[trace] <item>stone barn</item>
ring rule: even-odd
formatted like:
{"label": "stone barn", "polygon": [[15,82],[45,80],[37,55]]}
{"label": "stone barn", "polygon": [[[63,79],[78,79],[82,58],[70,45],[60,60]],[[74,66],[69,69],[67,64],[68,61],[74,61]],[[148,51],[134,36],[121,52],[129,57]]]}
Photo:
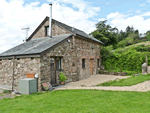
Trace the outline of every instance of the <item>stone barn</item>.
{"label": "stone barn", "polygon": [[[12,82],[13,84],[14,89],[18,90],[18,83],[19,79],[27,78],[26,74],[29,73],[39,74],[38,85],[38,89],[41,90],[41,84],[44,82],[49,82],[53,85],[59,84],[59,75],[62,71],[66,77],[67,76],[67,80],[68,82],[72,81],[76,81],[87,78],[91,75],[97,74],[100,66],[100,50],[101,46],[103,43],[82,31],[78,29],[72,27],[53,19],[51,20],[47,16],[31,35],[24,43],[17,46],[0,54],[0,86],[4,85],[7,86],[12,87]],[[49,25],[51,28],[51,36],[49,36]],[[51,21],[51,25],[50,23],[49,21]]]}

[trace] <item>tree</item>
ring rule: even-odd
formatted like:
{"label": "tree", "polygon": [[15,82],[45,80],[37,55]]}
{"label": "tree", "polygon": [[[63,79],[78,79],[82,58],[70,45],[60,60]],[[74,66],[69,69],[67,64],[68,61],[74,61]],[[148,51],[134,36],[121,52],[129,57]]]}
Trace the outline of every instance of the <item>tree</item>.
{"label": "tree", "polygon": [[110,25],[106,24],[107,20],[103,20],[105,21],[101,21],[96,24],[96,30],[93,32],[89,34],[91,34],[96,38],[104,43],[104,46],[113,45],[117,44],[118,29],[116,27],[112,28]]}
{"label": "tree", "polygon": [[145,33],[146,37],[146,39],[150,41],[150,30]]}

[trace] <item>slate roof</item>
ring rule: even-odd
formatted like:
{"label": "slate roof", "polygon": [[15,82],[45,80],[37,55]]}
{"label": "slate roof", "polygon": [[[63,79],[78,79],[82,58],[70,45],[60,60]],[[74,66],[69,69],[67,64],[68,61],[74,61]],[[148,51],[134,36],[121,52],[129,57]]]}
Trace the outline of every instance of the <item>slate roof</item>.
{"label": "slate roof", "polygon": [[70,38],[68,37],[72,36],[72,34],[67,34],[63,35],[53,36],[52,38],[48,37],[33,39],[17,46],[11,49],[0,54],[0,57],[12,56],[25,55],[39,54],[51,48],[55,45],[58,44],[64,40]]}
{"label": "slate roof", "polygon": [[[72,30],[72,27],[63,23],[60,22],[54,19],[52,19],[52,22],[58,25],[59,26],[63,27],[64,28],[74,34],[81,36],[85,38],[92,39],[92,40],[100,43],[102,44],[104,43],[91,36],[86,33],[85,32],[78,29],[74,28],[74,30]],[[50,17],[46,17],[43,21],[31,35],[27,40],[28,42],[34,35],[41,27],[49,18]]]}
{"label": "slate roof", "polygon": [[99,43],[103,44],[103,43],[92,36],[89,35],[83,31],[82,31],[78,29],[74,28],[74,30],[72,30],[72,27],[60,22],[56,20],[52,19],[52,23],[53,22],[59,26],[63,27],[64,28],[69,31],[70,31],[70,34],[69,34],[54,36],[52,38],[48,37],[44,37],[42,38],[40,37],[36,39],[31,39],[34,35],[42,26],[49,18],[50,17],[46,17],[43,21],[30,36],[27,40],[28,41],[15,47],[4,52],[0,54],[0,58],[3,57],[16,56],[31,55],[35,55],[39,54],[38,55],[43,52],[49,49],[58,44],[69,37],[73,35],[73,34],[81,36],[81,38],[82,38],[95,41]]}
{"label": "slate roof", "polygon": [[78,29],[74,28],[74,30],[72,30],[72,27],[60,22],[56,20],[52,19],[53,22],[62,27],[73,33],[81,36],[87,38],[91,39],[102,44],[104,43],[98,40],[92,36],[89,35],[83,31],[82,31]]}

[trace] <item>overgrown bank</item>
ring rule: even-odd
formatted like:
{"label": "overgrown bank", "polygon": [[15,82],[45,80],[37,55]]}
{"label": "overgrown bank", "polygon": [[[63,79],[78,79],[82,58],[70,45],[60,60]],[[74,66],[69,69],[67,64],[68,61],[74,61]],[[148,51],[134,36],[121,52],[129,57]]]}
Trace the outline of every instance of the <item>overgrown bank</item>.
{"label": "overgrown bank", "polygon": [[139,72],[139,74],[142,70],[141,69],[142,64],[145,62],[145,55],[149,56],[148,57],[148,61],[150,66],[150,56],[149,49],[150,51],[149,47],[143,46],[143,45],[141,46],[134,47],[128,48],[121,48],[114,50],[113,51],[111,46],[106,47],[102,47],[101,53],[102,55],[102,65],[104,65],[106,70],[114,70],[123,71],[123,70]]}

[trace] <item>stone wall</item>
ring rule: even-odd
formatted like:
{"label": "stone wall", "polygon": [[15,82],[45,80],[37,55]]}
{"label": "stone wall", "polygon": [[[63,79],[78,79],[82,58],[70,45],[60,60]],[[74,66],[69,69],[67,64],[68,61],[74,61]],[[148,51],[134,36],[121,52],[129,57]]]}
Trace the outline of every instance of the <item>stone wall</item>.
{"label": "stone wall", "polygon": [[[75,50],[76,50],[75,52],[78,64],[76,64],[77,66],[77,73],[79,76],[79,80],[87,78],[91,75],[90,72],[90,60],[93,59],[93,75],[98,73],[98,69],[99,69],[97,65],[97,59],[101,58],[100,57],[100,49],[101,45],[98,43],[93,41],[82,39],[78,37],[76,37],[75,42]],[[82,69],[82,59],[85,59],[85,69]]]}
{"label": "stone wall", "polygon": [[[100,44],[95,42],[83,39],[76,37],[73,36],[73,37],[69,39],[71,41],[69,42],[67,41],[61,44],[41,57],[41,82],[50,82],[51,80],[51,75],[52,77],[50,70],[50,57],[52,56],[61,57],[59,56],[63,57],[63,66],[62,68],[64,73],[70,81],[76,81],[87,78],[91,75],[90,72],[90,58],[93,58],[93,74],[95,74],[98,72],[97,61],[97,60],[100,56]],[[86,68],[84,69],[82,69],[82,58],[85,58],[86,60]],[[59,79],[58,75],[57,74],[57,79]]]}
{"label": "stone wall", "polygon": [[[18,90],[19,80],[20,79],[27,78],[26,75],[28,73],[35,73],[39,75],[40,77],[40,58],[33,58],[35,59],[27,58],[23,58],[21,59],[15,59],[14,75],[14,88]],[[0,62],[0,85],[5,85],[12,86],[12,82],[13,70],[13,61],[12,59],[8,60],[9,59],[5,59],[1,61]]]}
{"label": "stone wall", "polygon": [[[60,35],[65,34],[72,34],[70,32],[63,28],[59,26],[53,22],[52,23],[52,36]],[[49,20],[47,20],[37,32],[32,38],[32,39],[39,38],[46,37],[45,34],[45,26],[49,26]]]}
{"label": "stone wall", "polygon": [[[67,76],[68,80],[72,81],[72,60],[73,54],[72,45],[73,47],[72,41],[72,37],[69,38],[70,42],[67,41],[67,40],[63,43],[60,44],[55,48],[48,52],[44,55],[41,58],[41,82],[50,82],[51,80],[51,75],[52,77],[50,70],[50,58],[53,56],[58,57],[62,57],[62,69],[64,73],[65,76]],[[58,82],[59,77],[59,71],[56,78],[57,78],[57,84],[59,81]]]}
{"label": "stone wall", "polygon": [[[15,79],[14,81],[15,85],[15,89],[18,89],[18,81],[19,79],[26,78],[26,74],[29,73],[35,73],[39,75],[39,82],[38,80],[39,86],[39,90],[41,90],[41,83],[44,82],[50,82],[51,80],[50,61],[50,59],[52,56],[57,57],[62,57],[62,68],[64,73],[67,77],[69,81],[76,81],[87,78],[91,75],[90,72],[90,60],[92,57],[93,61],[93,74],[96,74],[98,69],[97,66],[97,60],[100,56],[100,44],[90,40],[86,40],[78,37],[73,36],[69,38],[70,41],[67,40],[62,43],[61,43],[51,50],[46,52],[41,58],[36,58],[32,59],[30,58],[26,58],[16,59],[15,62]],[[0,61],[0,85],[7,85],[11,86],[12,82],[12,71],[13,65],[12,60],[7,60],[9,59]],[[82,61],[83,57],[85,60],[85,69],[82,69]],[[60,72],[58,72],[57,77],[57,84],[58,82],[59,76],[58,76]]]}

